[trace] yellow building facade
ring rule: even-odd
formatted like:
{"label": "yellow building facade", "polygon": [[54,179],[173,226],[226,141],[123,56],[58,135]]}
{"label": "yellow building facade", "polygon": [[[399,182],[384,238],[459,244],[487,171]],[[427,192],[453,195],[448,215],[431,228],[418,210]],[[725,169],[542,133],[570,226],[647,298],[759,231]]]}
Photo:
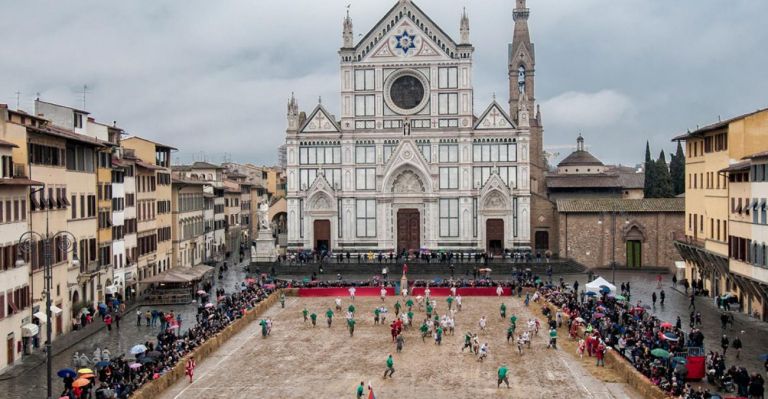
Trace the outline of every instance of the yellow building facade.
{"label": "yellow building facade", "polygon": [[685,195],[686,239],[676,242],[676,246],[685,261],[685,276],[699,292],[712,296],[732,295],[738,298],[744,311],[751,310],[755,298],[764,295],[741,273],[736,273],[738,266],[732,270],[729,258],[729,248],[733,230],[744,230],[742,216],[732,214],[731,199],[749,197],[744,191],[749,189],[729,182],[728,168],[754,153],[768,150],[768,108],[706,126],[674,139],[686,142],[686,191]]}

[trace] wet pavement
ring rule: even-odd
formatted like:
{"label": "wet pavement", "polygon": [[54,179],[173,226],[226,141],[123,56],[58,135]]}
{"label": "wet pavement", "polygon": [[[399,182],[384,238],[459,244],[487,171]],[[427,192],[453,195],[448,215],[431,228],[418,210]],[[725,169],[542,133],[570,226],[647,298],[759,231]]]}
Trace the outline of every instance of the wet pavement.
{"label": "wet pavement", "polygon": [[[74,368],[73,357],[75,351],[90,358],[94,358],[94,351],[98,348],[110,350],[112,358],[124,354],[128,357],[132,357],[129,351],[134,345],[148,341],[156,342],[161,327],[149,327],[143,318],[140,326],[136,326],[136,309],[127,310],[119,329],[113,324],[111,332],[104,328],[59,353],[56,350],[56,341],[54,341],[53,378],[53,389],[54,397],[64,389],[60,378],[55,373],[62,368]],[[0,399],[19,399],[44,398],[46,394],[46,371],[45,354],[38,350],[34,354],[26,356],[23,362],[0,376]],[[235,291],[247,276],[242,265],[233,267],[230,259],[228,271],[224,272],[220,281],[218,277],[218,268],[214,280],[214,289],[223,288],[229,293]],[[182,315],[181,332],[194,325],[197,311],[197,302],[186,305],[152,306],[139,307],[141,311],[152,309]],[[94,322],[104,324],[97,316]]]}

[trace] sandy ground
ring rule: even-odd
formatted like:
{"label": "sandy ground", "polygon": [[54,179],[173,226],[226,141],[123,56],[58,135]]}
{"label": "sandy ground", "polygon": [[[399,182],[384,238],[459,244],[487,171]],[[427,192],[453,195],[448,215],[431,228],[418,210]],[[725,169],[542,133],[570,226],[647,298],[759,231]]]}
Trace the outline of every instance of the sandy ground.
{"label": "sandy ground", "polygon": [[[333,303],[333,298],[289,298],[284,309],[278,304],[268,310],[264,317],[271,317],[274,322],[272,334],[264,340],[260,335],[260,326],[255,322],[231,339],[210,357],[198,364],[194,382],[181,381],[169,388],[161,398],[354,398],[357,385],[362,381],[373,385],[377,399],[396,398],[598,398],[637,398],[641,397],[604,369],[598,370],[597,378],[589,371],[591,360],[579,361],[571,352],[573,344],[562,350],[547,349],[547,339],[543,331],[532,341],[532,347],[519,356],[515,345],[506,343],[507,320],[502,321],[498,312],[501,298],[464,297],[463,311],[456,313],[457,328],[455,336],[445,336],[440,347],[430,339],[423,343],[415,326],[405,333],[405,346],[402,353],[397,353],[387,326],[373,324],[373,309],[382,303],[380,299],[357,297],[357,322],[354,337],[350,337],[343,316],[337,314],[330,330],[326,325],[324,313]],[[461,351],[464,331],[478,332],[478,319],[484,315],[489,319],[485,333],[480,333],[480,342],[489,342],[490,356],[480,363],[475,356]],[[518,333],[523,328],[533,308],[525,308],[517,298],[503,297],[507,307],[507,317],[514,313],[518,316]],[[497,368],[504,362],[509,366],[510,389],[496,387]],[[318,314],[318,327],[302,321],[301,311],[305,306]],[[387,353],[394,355],[395,378],[383,378]],[[437,298],[440,314],[448,311],[444,298]],[[390,311],[390,321],[394,312],[394,298],[388,298],[386,304]],[[426,313],[413,308],[418,321],[422,320]],[[565,340],[565,332],[560,330],[560,341]],[[348,298],[343,298],[344,310],[349,303]]]}

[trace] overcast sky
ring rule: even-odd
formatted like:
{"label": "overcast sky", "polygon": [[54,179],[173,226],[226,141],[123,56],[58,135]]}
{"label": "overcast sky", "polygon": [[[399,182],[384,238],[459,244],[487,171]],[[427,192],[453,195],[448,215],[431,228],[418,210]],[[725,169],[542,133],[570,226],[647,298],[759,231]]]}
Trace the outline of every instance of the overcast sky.
{"label": "overcast sky", "polygon": [[[367,32],[396,0],[162,1],[0,1],[5,17],[0,27],[3,51],[0,60],[0,101],[15,108],[19,91],[21,108],[30,111],[37,92],[48,101],[83,107],[82,86],[87,84],[86,107],[97,120],[108,123],[114,120],[129,132],[179,147],[173,159],[185,162],[205,156],[208,161],[222,162],[226,153],[235,161],[271,164],[276,161],[276,147],[284,141],[286,102],[291,92],[295,92],[302,110],[310,112],[321,95],[328,110],[339,115],[338,51],[345,6],[350,3],[356,36]],[[654,152],[675,149],[669,139],[687,129],[768,106],[768,0],[716,0],[529,0],[531,34],[536,46],[536,99],[541,105],[545,130],[545,146],[565,157],[575,145],[575,136],[582,132],[591,151],[605,162],[632,164],[642,161],[645,140],[650,140]],[[506,51],[512,36],[512,0],[421,0],[416,3],[448,33],[457,39],[461,9],[466,6],[470,17],[471,40],[474,45],[475,113],[483,112],[495,92],[502,101],[508,98]]]}

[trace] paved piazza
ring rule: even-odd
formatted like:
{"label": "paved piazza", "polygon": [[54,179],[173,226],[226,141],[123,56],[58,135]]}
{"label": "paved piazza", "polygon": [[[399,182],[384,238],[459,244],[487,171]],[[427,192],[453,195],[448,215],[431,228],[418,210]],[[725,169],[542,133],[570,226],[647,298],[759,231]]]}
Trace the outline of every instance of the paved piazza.
{"label": "paved piazza", "polygon": [[[506,344],[505,333],[508,321],[501,321],[498,312],[499,298],[464,297],[464,309],[456,315],[457,328],[455,336],[445,336],[441,346],[436,346],[432,338],[422,343],[416,326],[406,332],[403,353],[397,354],[387,326],[373,325],[373,309],[382,303],[379,298],[356,298],[357,324],[354,337],[350,338],[343,315],[335,315],[332,329],[327,327],[324,315],[329,306],[333,306],[333,298],[288,298],[284,310],[277,304],[263,315],[274,319],[272,335],[263,340],[258,322],[252,323],[208,358],[198,364],[194,383],[180,381],[159,397],[164,399],[187,398],[352,398],[359,381],[371,382],[377,398],[485,398],[489,397],[566,398],[636,398],[640,396],[607,373],[598,380],[586,368],[592,368],[592,360],[577,361],[570,351],[547,349],[543,330],[533,341],[532,348],[519,357],[513,344]],[[483,362],[477,361],[477,357],[460,351],[464,333],[468,329],[476,333],[478,320],[484,314],[489,319],[485,334],[480,334],[480,341],[489,343],[491,355]],[[519,315],[518,332],[532,313],[516,298],[504,297],[509,314]],[[502,362],[508,364],[511,389],[496,389],[496,370]],[[382,379],[386,357],[391,352],[394,357],[395,378]],[[304,306],[318,314],[318,327],[302,321],[301,312]],[[439,298],[438,306],[441,314],[447,310],[444,298]],[[394,299],[389,297],[386,302],[392,320]],[[426,315],[414,309],[418,322]],[[345,310],[349,303],[348,297],[343,299]]]}

